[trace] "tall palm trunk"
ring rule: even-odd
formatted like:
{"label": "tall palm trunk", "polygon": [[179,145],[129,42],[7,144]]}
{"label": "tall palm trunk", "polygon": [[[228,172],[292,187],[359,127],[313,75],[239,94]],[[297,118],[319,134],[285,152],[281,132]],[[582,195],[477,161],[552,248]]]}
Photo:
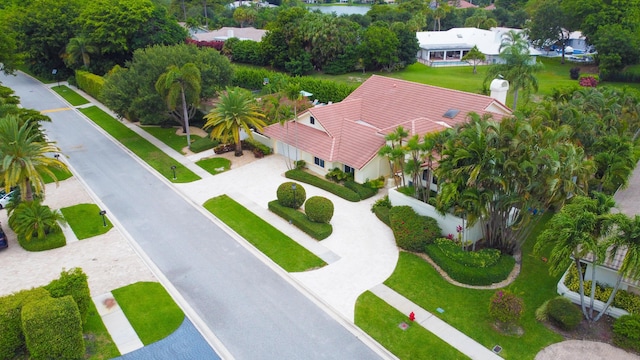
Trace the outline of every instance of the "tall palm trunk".
{"label": "tall palm trunk", "polygon": [[190,134],[189,123],[187,107],[186,97],[184,89],[184,86],[181,86],[181,97],[183,108],[183,120],[184,118],[183,127],[183,131],[186,133],[188,146],[189,150],[191,147]]}

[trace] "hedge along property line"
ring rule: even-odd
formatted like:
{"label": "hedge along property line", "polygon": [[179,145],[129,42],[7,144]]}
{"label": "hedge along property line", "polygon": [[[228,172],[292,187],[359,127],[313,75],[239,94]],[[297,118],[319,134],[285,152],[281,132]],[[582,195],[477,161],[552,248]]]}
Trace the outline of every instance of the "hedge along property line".
{"label": "hedge along property line", "polygon": [[275,200],[268,203],[269,210],[286,220],[290,222],[301,230],[317,240],[322,240],[331,235],[333,229],[331,224],[313,222],[302,212],[291,208],[280,205],[277,200]]}
{"label": "hedge along property line", "polygon": [[[88,108],[78,109],[90,119],[157,171],[168,180],[174,183],[185,183],[200,180],[201,178],[177,161],[166,154],[142,137],[97,107],[93,106]],[[175,173],[177,178],[174,180],[173,175],[172,166],[176,167]]]}
{"label": "hedge along property line", "polygon": [[283,233],[226,195],[222,195],[208,200],[203,206],[277,264],[289,272],[299,272],[321,267],[327,265],[324,261]]}
{"label": "hedge along property line", "polygon": [[98,75],[93,74],[89,72],[81,70],[76,70],[75,75],[76,80],[78,87],[91,96],[96,99],[99,99],[99,97],[105,82],[104,78]]}
{"label": "hedge along property line", "polygon": [[485,286],[500,282],[506,279],[513,269],[515,265],[515,260],[512,256],[502,255],[500,257],[494,265],[486,267],[475,267],[467,266],[447,256],[446,252],[441,249],[439,245],[434,243],[426,246],[426,254],[454,280],[467,285]]}
{"label": "hedge along property line", "polygon": [[293,169],[284,173],[287,178],[303,182],[312,185],[329,192],[346,200],[353,202],[357,202],[361,200],[360,196],[355,191],[336,183],[318,177],[301,170]]}

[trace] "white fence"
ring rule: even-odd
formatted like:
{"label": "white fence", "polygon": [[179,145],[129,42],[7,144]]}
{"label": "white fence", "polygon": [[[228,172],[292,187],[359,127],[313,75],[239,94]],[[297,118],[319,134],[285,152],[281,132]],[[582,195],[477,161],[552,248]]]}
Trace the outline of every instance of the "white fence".
{"label": "white fence", "polygon": [[395,189],[389,189],[388,196],[393,206],[409,206],[415,210],[418,214],[436,219],[445,236],[451,234],[455,237],[457,237],[457,226],[463,226],[463,237],[464,241],[470,241],[475,242],[483,238],[483,236],[480,222],[477,222],[472,228],[464,228],[465,223],[463,219],[448,213],[444,215],[440,213],[432,206],[426,203],[412,197],[404,195]]}

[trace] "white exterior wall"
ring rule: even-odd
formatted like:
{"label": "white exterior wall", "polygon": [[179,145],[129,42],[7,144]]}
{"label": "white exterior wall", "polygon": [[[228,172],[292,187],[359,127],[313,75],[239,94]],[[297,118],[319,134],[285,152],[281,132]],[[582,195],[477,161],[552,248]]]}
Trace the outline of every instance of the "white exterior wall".
{"label": "white exterior wall", "polygon": [[252,130],[252,135],[254,140],[262,144],[271,148],[275,147],[274,146],[274,142],[268,137],[258,133]]}
{"label": "white exterior wall", "polygon": [[[612,287],[614,287],[617,281],[618,276],[616,271],[602,266],[596,266],[596,281],[599,283],[604,283]],[[586,268],[585,275],[585,281],[592,280],[592,269],[593,265],[589,263]],[[623,281],[622,281],[619,288],[621,290],[628,290],[629,285]]]}
{"label": "white exterior wall", "polygon": [[[442,215],[432,206],[417,199],[405,195],[394,189],[389,189],[388,196],[393,206],[411,206],[418,214],[436,219],[443,232],[443,236],[450,234],[457,236],[457,226],[463,226],[463,219],[450,214]],[[470,241],[475,242],[483,238],[480,222],[478,222],[471,228],[467,228],[463,230],[463,239],[466,241]]]}
{"label": "white exterior wall", "polygon": [[[569,290],[564,284],[568,269],[563,275],[557,285],[557,293],[571,300],[575,304],[580,305],[580,297],[579,293]],[[605,313],[615,318],[619,318],[621,316],[630,314],[626,311],[612,306],[610,306]],[[601,311],[604,307],[605,303],[599,300],[594,300],[594,309],[597,311]],[[590,301],[589,297],[585,297],[587,308]],[[586,270],[589,271],[589,269]]]}

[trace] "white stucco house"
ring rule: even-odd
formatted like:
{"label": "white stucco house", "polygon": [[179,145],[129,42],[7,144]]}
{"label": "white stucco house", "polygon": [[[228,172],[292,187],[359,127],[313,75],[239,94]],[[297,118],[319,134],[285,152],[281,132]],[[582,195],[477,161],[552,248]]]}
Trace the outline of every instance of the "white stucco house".
{"label": "white stucco house", "polygon": [[260,42],[265,35],[267,31],[262,29],[258,29],[251,27],[246,27],[242,28],[236,27],[223,27],[219,29],[207,32],[196,32],[191,35],[192,38],[197,41],[226,41],[227,39],[235,37],[241,40],[250,40]]}
{"label": "white stucco house", "polygon": [[[448,66],[469,66],[469,63],[461,60],[475,45],[485,55],[486,59],[485,64],[495,64],[503,61],[499,56],[501,43],[504,35],[510,30],[523,31],[519,29],[515,29],[499,27],[496,27],[489,30],[485,30],[476,28],[455,28],[445,31],[425,31],[416,33],[420,48],[417,57],[418,61],[429,66],[437,67]],[[542,54],[539,50],[530,47],[529,49],[532,59],[532,63],[536,61],[537,56]]]}
{"label": "white stucco house", "polygon": [[490,114],[498,121],[512,112],[504,103],[509,84],[503,80],[495,80],[508,85],[495,87],[494,97],[431,86],[377,75],[373,75],[341,102],[313,107],[300,113],[297,121],[290,121],[286,125],[274,124],[264,128],[263,133],[270,138],[274,151],[293,160],[304,160],[310,170],[322,175],[335,168],[352,173],[356,182],[363,183],[368,180],[391,175],[387,158],[378,156],[378,152],[386,143],[385,136],[401,126],[409,132],[410,137],[416,134],[420,136],[433,132],[439,132],[465,122],[469,113]]}

